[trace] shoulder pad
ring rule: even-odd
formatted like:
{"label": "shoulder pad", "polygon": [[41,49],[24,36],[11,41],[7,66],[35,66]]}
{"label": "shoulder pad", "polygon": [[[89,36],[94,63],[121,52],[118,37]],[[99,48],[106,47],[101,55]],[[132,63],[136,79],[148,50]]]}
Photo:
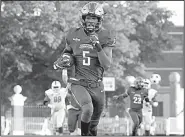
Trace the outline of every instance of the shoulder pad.
{"label": "shoulder pad", "polygon": [[75,32],[81,29],[81,27],[77,27],[75,28],[71,28],[68,30],[68,34],[71,33]]}
{"label": "shoulder pad", "polygon": [[48,95],[52,94],[52,90],[50,89],[49,89],[45,91],[45,94]]}
{"label": "shoulder pad", "polygon": [[155,93],[159,92],[157,90],[153,89],[149,89],[149,92]]}
{"label": "shoulder pad", "polygon": [[129,87],[127,91],[127,93],[130,93],[135,91],[135,88],[133,87]]}
{"label": "shoulder pad", "polygon": [[62,87],[61,90],[61,91],[65,91],[67,89]]}
{"label": "shoulder pad", "polygon": [[69,42],[73,37],[74,34],[75,36],[75,32],[79,31],[81,28],[79,27],[77,28],[71,28],[67,31],[66,38]]}
{"label": "shoulder pad", "polygon": [[61,88],[59,92],[62,93],[64,93],[66,89],[67,88]]}

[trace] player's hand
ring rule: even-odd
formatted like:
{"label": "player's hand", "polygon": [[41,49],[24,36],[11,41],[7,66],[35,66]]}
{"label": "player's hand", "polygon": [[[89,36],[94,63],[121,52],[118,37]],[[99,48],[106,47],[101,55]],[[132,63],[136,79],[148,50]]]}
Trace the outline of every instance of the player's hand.
{"label": "player's hand", "polygon": [[65,56],[63,57],[61,57],[56,60],[58,61],[55,61],[53,66],[54,68],[55,69],[59,69],[57,68],[63,69],[69,67],[70,67],[70,61],[69,57]]}
{"label": "player's hand", "polygon": [[147,101],[145,105],[148,107],[149,107],[150,103],[148,102]]}
{"label": "player's hand", "polygon": [[54,106],[50,104],[47,105],[47,106],[52,109],[53,107],[54,109]]}
{"label": "player's hand", "polygon": [[90,35],[90,40],[95,48],[96,48],[99,53],[102,49],[102,47],[101,46],[97,35],[93,34],[94,35]]}
{"label": "player's hand", "polygon": [[63,68],[63,63],[64,63],[60,57],[59,59],[56,59],[58,60],[54,62],[53,67],[55,70],[58,69],[63,69],[64,67]]}
{"label": "player's hand", "polygon": [[148,97],[145,97],[145,100],[146,102],[150,102]]}

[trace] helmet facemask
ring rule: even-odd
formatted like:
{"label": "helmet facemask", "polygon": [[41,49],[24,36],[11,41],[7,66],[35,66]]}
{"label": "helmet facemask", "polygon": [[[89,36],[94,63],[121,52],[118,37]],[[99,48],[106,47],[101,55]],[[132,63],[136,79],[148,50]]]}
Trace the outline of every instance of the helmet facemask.
{"label": "helmet facemask", "polygon": [[53,86],[53,91],[56,92],[58,92],[60,89],[60,87],[56,86],[54,88]]}
{"label": "helmet facemask", "polygon": [[59,81],[54,81],[53,80],[52,85],[51,87],[54,92],[58,92],[61,88],[61,85]]}
{"label": "helmet facemask", "polygon": [[93,33],[99,30],[101,23],[101,18],[96,16],[92,14],[86,14],[88,15],[84,15],[82,16],[84,29],[89,33]]}
{"label": "helmet facemask", "polygon": [[102,5],[95,2],[90,2],[84,6],[81,10],[82,16],[81,15],[82,19],[82,24],[85,30],[89,33],[93,33],[99,30],[100,29],[103,17],[104,13],[105,15]]}
{"label": "helmet facemask", "polygon": [[137,79],[136,77],[135,84],[137,89],[141,89],[144,88],[145,85],[144,84],[143,78],[139,77]]}

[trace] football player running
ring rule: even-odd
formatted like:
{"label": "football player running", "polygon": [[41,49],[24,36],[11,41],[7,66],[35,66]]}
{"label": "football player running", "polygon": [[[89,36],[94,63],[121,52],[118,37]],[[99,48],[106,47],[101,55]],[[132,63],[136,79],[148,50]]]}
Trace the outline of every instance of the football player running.
{"label": "football player running", "polygon": [[123,98],[130,97],[130,106],[129,113],[133,121],[132,137],[133,136],[137,136],[137,132],[140,125],[142,121],[142,115],[143,101],[147,96],[147,92],[144,88],[143,78],[140,77],[136,78],[135,83],[135,84],[128,89],[125,93],[118,96],[114,96],[113,99],[119,99]]}
{"label": "football player running", "polygon": [[61,83],[58,81],[53,81],[51,85],[51,88],[45,91],[45,96],[43,104],[46,105],[51,108],[51,121],[54,127],[54,134],[58,135],[62,135],[63,133],[63,125],[65,117],[66,112],[66,108],[65,99],[67,95],[68,91],[64,88],[61,87]]}
{"label": "football player running", "polygon": [[144,88],[148,90],[148,94],[147,98],[143,101],[143,110],[142,108],[143,116],[143,121],[145,133],[146,136],[149,136],[150,135],[150,131],[153,121],[152,113],[152,109],[153,107],[157,107],[158,105],[158,103],[156,99],[157,93],[157,91],[156,90],[151,88],[151,83],[149,79],[145,79],[144,82]]}
{"label": "football player running", "polygon": [[104,93],[101,91],[104,89],[102,81],[104,72],[106,70],[110,67],[112,58],[112,47],[114,47],[115,39],[112,35],[111,31],[102,28],[102,22],[104,14],[105,14],[102,5],[96,2],[88,2],[81,10],[81,19],[82,27],[70,29],[66,37],[66,47],[63,52],[62,56],[53,64],[56,66],[66,66],[63,64],[70,64],[68,59],[64,58],[64,55],[72,55],[74,58],[75,64],[74,62],[75,68],[75,74],[74,78],[70,78],[68,81],[71,85],[71,91],[74,95],[80,105],[82,111],[81,118],[81,135],[86,136],[90,135],[95,136],[97,135],[97,128],[101,114],[103,110],[104,102]]}

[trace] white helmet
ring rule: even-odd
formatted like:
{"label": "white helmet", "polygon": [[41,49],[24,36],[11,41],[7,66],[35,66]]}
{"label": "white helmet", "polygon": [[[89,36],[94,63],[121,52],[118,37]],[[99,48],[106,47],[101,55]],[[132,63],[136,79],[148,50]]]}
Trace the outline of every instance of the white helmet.
{"label": "white helmet", "polygon": [[128,76],[125,78],[126,80],[129,84],[129,85],[133,87],[134,85],[135,87],[135,82],[136,78],[133,76]]}
{"label": "white helmet", "polygon": [[53,81],[51,85],[51,88],[54,89],[60,89],[61,87],[61,83],[58,81]]}
{"label": "white helmet", "polygon": [[20,85],[16,85],[16,87],[15,85],[13,89],[16,94],[18,94],[22,92],[22,87]]}

